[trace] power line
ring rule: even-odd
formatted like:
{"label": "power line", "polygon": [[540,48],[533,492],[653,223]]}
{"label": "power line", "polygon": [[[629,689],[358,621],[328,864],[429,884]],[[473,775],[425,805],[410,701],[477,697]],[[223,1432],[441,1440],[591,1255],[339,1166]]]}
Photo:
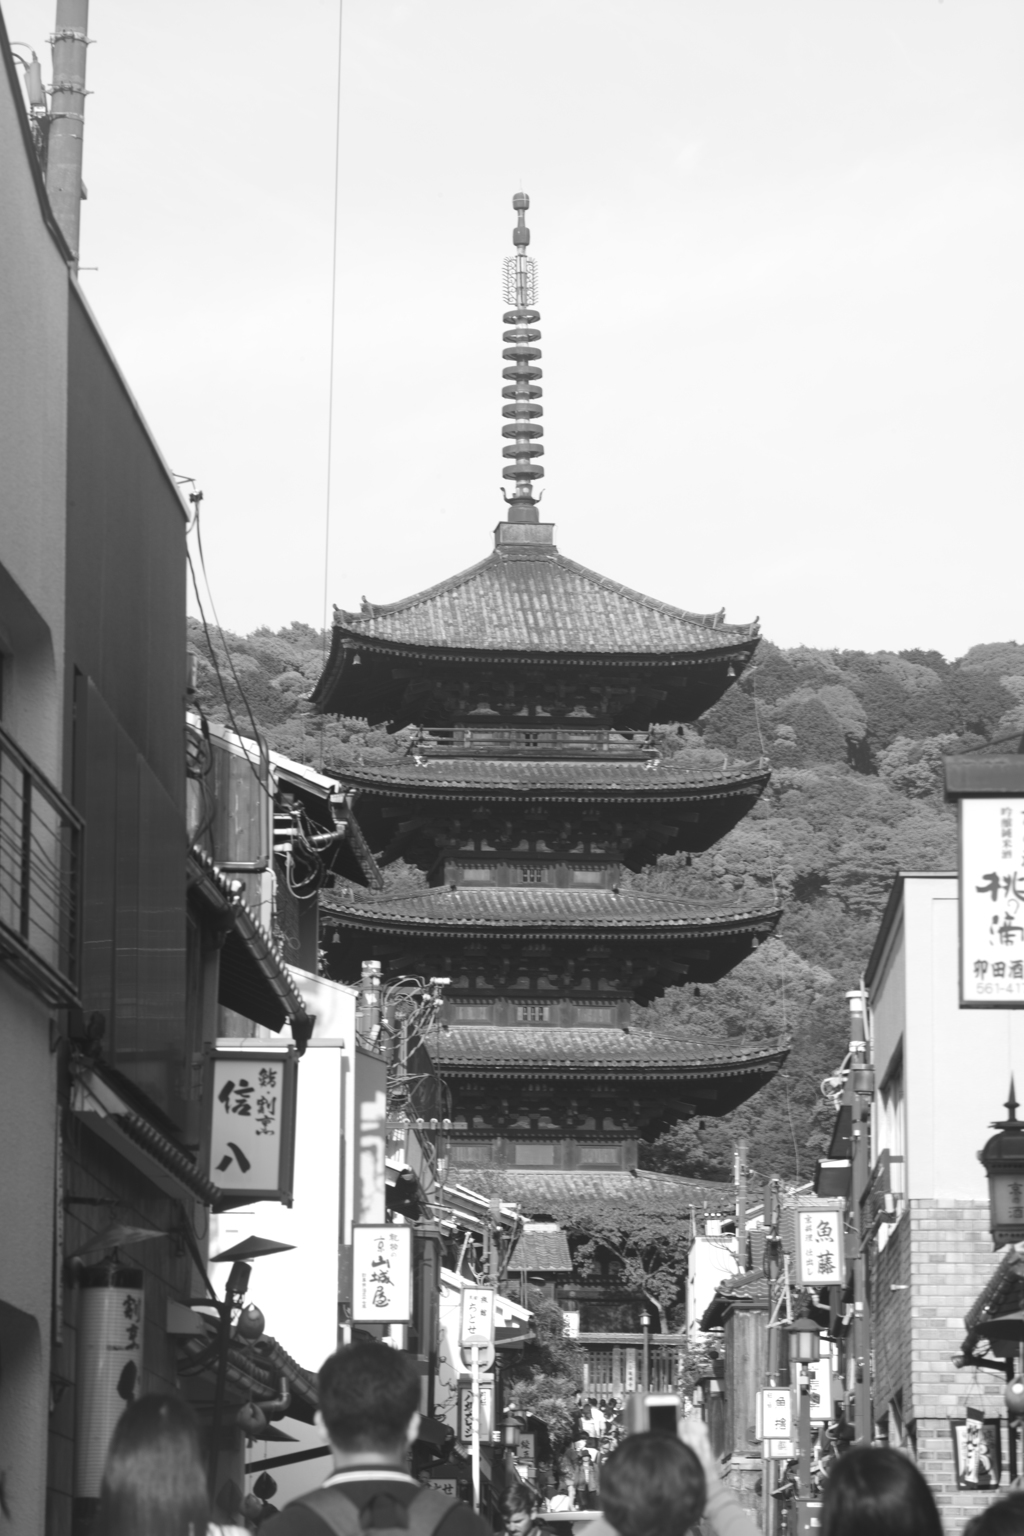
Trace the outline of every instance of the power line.
{"label": "power line", "polygon": [[[337,293],[339,184],[340,162],[341,82],[343,0],[338,0],[338,22],[336,84],[336,105],[331,284],[328,405],[327,418],[327,450],[324,541],[324,577],[322,623],[322,666],[326,665],[328,604],[331,498],[333,455],[333,408],[335,377],[335,340]],[[319,737],[319,770],[323,770],[324,726],[322,714]]]}

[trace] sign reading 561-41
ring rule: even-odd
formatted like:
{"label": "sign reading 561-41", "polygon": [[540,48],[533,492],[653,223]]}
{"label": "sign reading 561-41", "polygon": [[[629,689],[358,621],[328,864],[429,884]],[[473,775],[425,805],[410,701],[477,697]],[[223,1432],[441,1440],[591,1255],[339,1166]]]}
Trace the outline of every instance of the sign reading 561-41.
{"label": "sign reading 561-41", "polygon": [[965,1006],[1024,1007],[1024,796],[966,796],[960,799],[959,895],[961,930],[961,1003]]}

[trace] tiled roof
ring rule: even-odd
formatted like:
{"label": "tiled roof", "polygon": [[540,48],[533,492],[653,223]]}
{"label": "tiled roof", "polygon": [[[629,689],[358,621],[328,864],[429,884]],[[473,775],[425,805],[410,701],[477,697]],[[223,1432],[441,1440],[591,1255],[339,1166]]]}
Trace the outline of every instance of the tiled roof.
{"label": "tiled roof", "polygon": [[527,1223],[514,1247],[508,1267],[513,1272],[571,1273],[573,1267],[566,1234],[563,1230],[552,1225],[537,1226]]}
{"label": "tiled roof", "polygon": [[744,1274],[727,1278],[720,1283],[700,1320],[700,1328],[704,1331],[723,1326],[733,1303],[767,1307],[769,1298],[769,1282],[762,1271],[749,1271]]}
{"label": "tiled roof", "polygon": [[430,1053],[443,1075],[455,1069],[498,1072],[504,1077],[527,1075],[539,1067],[584,1072],[590,1078],[603,1070],[621,1078],[658,1072],[684,1073],[688,1077],[720,1076],[763,1071],[766,1065],[785,1057],[789,1042],[775,1038],[724,1050],[707,1050],[673,1031],[644,1029],[625,1031],[608,1026],[573,1026],[545,1028],[528,1026],[504,1027],[468,1024],[441,1029],[430,1043]]}
{"label": "tiled roof", "polygon": [[335,610],[335,624],[352,636],[404,645],[441,647],[446,650],[535,651],[574,653],[706,653],[752,645],[758,634],[757,625],[726,625],[719,614],[693,614],[620,585],[564,557],[554,548],[520,549],[498,548],[481,563],[395,604],[371,605],[361,614]]}
{"label": "tiled roof", "polygon": [[673,756],[645,761],[601,761],[458,759],[428,759],[417,763],[410,755],[392,763],[368,765],[343,772],[348,787],[363,793],[386,793],[389,797],[463,791],[493,793],[506,790],[517,797],[543,798],[547,795],[587,793],[588,799],[635,797],[651,798],[669,793],[673,799],[717,798],[743,791],[761,792],[769,776],[768,762],[733,764],[716,769],[685,767]]}
{"label": "tiled roof", "polygon": [[435,887],[413,895],[385,898],[345,896],[337,892],[321,897],[322,916],[328,924],[336,918],[348,926],[416,932],[427,928],[529,931],[547,936],[558,930],[597,930],[610,936],[625,937],[638,931],[674,936],[771,931],[781,915],[777,909],[762,908],[736,911],[684,906],[674,897],[608,890],[579,890],[553,887],[469,889],[465,887]]}
{"label": "tiled roof", "polygon": [[662,1209],[684,1215],[692,1204],[697,1212],[711,1214],[732,1213],[736,1205],[734,1185],[692,1180],[640,1170],[633,1172],[618,1170],[596,1171],[536,1171],[500,1170],[461,1171],[460,1176],[467,1185],[483,1194],[518,1203],[525,1213],[548,1211],[553,1206],[568,1203],[578,1207],[589,1202],[619,1200],[648,1208]]}

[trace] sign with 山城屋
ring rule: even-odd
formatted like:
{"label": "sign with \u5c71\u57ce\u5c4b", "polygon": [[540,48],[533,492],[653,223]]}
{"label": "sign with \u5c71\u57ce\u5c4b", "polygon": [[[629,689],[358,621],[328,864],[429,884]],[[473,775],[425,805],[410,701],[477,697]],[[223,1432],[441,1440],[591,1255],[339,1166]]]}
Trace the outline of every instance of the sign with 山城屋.
{"label": "sign with \u5c71\u57ce\u5c4b", "polygon": [[967,1007],[1024,1007],[1024,796],[963,796],[960,801],[959,876],[961,1005]]}
{"label": "sign with \u5c71\u57ce\u5c4b", "polygon": [[805,1286],[841,1285],[845,1280],[844,1265],[842,1212],[837,1209],[799,1207],[796,1213],[797,1239],[797,1284]]}
{"label": "sign with \u5c71\u57ce\u5c4b", "polygon": [[354,1226],[352,1230],[353,1279],[352,1322],[406,1323],[412,1320],[411,1251],[412,1227],[386,1224]]}
{"label": "sign with \u5c71\u57ce\u5c4b", "polygon": [[265,1049],[232,1049],[219,1046],[208,1048],[204,1083],[206,1175],[221,1193],[217,1203],[220,1210],[262,1199],[292,1205],[297,1057],[293,1046],[269,1046]]}

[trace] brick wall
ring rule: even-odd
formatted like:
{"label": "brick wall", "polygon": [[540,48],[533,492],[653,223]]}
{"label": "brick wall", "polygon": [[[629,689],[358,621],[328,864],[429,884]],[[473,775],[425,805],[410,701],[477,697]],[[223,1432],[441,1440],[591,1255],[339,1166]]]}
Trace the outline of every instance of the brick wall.
{"label": "brick wall", "polygon": [[[934,1490],[947,1529],[953,1532],[993,1499],[991,1492],[956,1489],[950,1418],[962,1418],[968,1403],[991,1416],[1005,1417],[1002,1380],[991,1373],[958,1369],[953,1363],[964,1337],[963,1317],[999,1262],[989,1238],[987,1203],[914,1200],[897,1224],[884,1251],[872,1257],[870,1278],[874,1337],[876,1419],[881,1419],[902,1393],[902,1420],[908,1428],[920,1468]],[[1007,1446],[1004,1426],[1002,1441],[1005,1490]]]}

